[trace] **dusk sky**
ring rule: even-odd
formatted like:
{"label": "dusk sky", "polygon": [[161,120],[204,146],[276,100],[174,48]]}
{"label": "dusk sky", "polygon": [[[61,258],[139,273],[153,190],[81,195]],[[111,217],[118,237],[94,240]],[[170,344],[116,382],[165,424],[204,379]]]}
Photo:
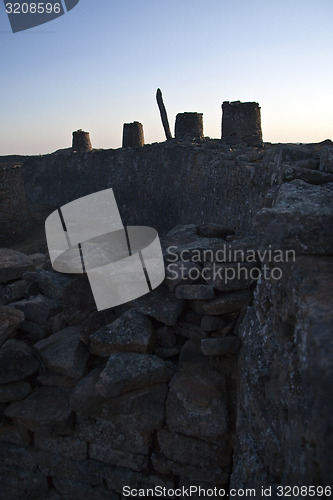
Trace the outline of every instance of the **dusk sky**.
{"label": "dusk sky", "polygon": [[264,140],[274,142],[315,142],[333,138],[333,68],[332,59],[333,37],[333,0],[80,0],[79,4],[64,16],[37,28],[13,34],[2,1],[0,5],[1,99],[0,154],[42,154],[70,146],[72,131],[81,128],[90,132],[93,148],[117,148],[121,146],[123,122],[143,122],[146,144],[165,140],[155,96],[157,87],[161,88],[173,133],[176,113],[195,110],[204,114],[204,135],[220,139],[221,105],[224,100],[257,101],[261,107]]}

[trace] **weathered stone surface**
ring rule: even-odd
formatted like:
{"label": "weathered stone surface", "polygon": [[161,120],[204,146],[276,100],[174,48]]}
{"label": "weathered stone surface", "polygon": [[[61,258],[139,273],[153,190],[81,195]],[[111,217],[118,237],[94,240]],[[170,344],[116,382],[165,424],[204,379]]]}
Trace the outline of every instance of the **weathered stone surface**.
{"label": "weathered stone surface", "polygon": [[203,339],[201,341],[201,349],[204,355],[209,356],[228,356],[237,354],[240,348],[241,344],[240,339],[236,337],[230,337],[215,338]]}
{"label": "weathered stone surface", "polygon": [[42,450],[51,452],[64,457],[77,461],[85,460],[87,457],[87,443],[84,441],[72,436],[59,437],[55,438],[51,438],[41,434],[35,432],[34,437],[34,443],[36,447]]}
{"label": "weathered stone surface", "polygon": [[43,385],[50,386],[73,387],[77,384],[77,379],[72,378],[49,370],[46,370],[37,377],[38,382]]}
{"label": "weathered stone surface", "polygon": [[35,348],[39,351],[44,362],[47,367],[52,370],[74,379],[79,379],[84,375],[89,354],[87,347],[81,342],[79,335],[80,329],[77,327],[68,327],[61,331],[52,335],[46,339],[42,340],[35,345]]}
{"label": "weathered stone surface", "polygon": [[69,394],[68,390],[61,388],[42,387],[35,390],[29,397],[22,401],[10,404],[5,411],[5,416],[11,419],[19,425],[34,432],[39,432],[45,434],[67,435],[72,433],[72,425],[73,421],[71,409],[69,405]]}
{"label": "weathered stone surface", "polygon": [[133,426],[127,425],[129,423],[120,421],[116,423],[96,417],[94,418],[88,418],[79,416],[75,432],[77,437],[89,443],[94,443],[98,445],[105,446],[112,449],[131,452],[137,454],[148,455],[152,442],[152,433],[148,431],[142,431],[138,430]]}
{"label": "weathered stone surface", "polygon": [[225,292],[229,291],[247,289],[258,279],[260,273],[260,269],[256,263],[243,262],[239,263],[223,263],[225,264],[207,263],[204,267],[205,277],[209,283],[211,283],[216,290]]}
{"label": "weathered stone surface", "polygon": [[30,298],[17,302],[12,303],[11,306],[18,310],[22,311],[24,314],[26,319],[33,322],[41,325],[45,325],[48,319],[56,314],[60,311],[60,307],[58,302],[53,299],[49,299],[44,296],[40,294],[35,297]]}
{"label": "weathered stone surface", "polygon": [[101,373],[96,385],[97,390],[103,397],[114,397],[127,392],[148,387],[152,385],[167,382],[173,374],[175,369],[172,363],[166,362],[153,355],[134,353],[116,353],[110,355],[105,368]]}
{"label": "weathered stone surface", "polygon": [[107,325],[115,321],[119,316],[116,312],[119,308],[110,309],[101,311],[95,311],[90,314],[80,325],[82,329],[80,335],[81,341],[87,345],[89,345],[90,341],[90,336],[98,330]]}
{"label": "weathered stone surface", "polygon": [[197,229],[197,234],[200,236],[208,238],[219,238],[224,239],[228,236],[234,235],[235,231],[233,229],[227,228],[224,226],[219,224],[215,224],[211,223],[212,224],[204,224],[200,225]]}
{"label": "weathered stone surface", "polygon": [[206,332],[211,332],[225,327],[226,323],[223,319],[217,316],[210,316],[206,315],[208,316],[203,316],[201,320],[201,329],[205,331]]}
{"label": "weathered stone surface", "polygon": [[0,283],[5,283],[17,279],[21,278],[25,271],[29,271],[34,269],[33,261],[28,257],[24,254],[10,249],[4,248],[0,248]]}
{"label": "weathered stone surface", "polygon": [[6,402],[17,401],[23,399],[29,395],[31,391],[31,385],[27,382],[18,382],[9,384],[0,385],[0,402]]}
{"label": "weathered stone surface", "polygon": [[180,299],[195,300],[202,300],[209,299],[213,298],[215,294],[213,286],[200,284],[195,284],[191,285],[178,285],[176,288],[176,297]]}
{"label": "weathered stone surface", "polygon": [[38,471],[27,470],[24,468],[11,465],[0,465],[0,473],[1,495],[1,499],[25,500],[28,498],[34,499],[45,498],[49,499],[48,492],[48,482],[46,476],[44,476]]}
{"label": "weathered stone surface", "polygon": [[195,339],[201,339],[207,336],[207,333],[199,326],[189,323],[181,322],[176,325],[174,331],[179,335],[188,339],[194,340]]}
{"label": "weathered stone surface", "polygon": [[3,465],[15,466],[22,467],[26,469],[31,470],[37,469],[37,465],[38,463],[37,459],[36,452],[33,448],[15,445],[15,444],[0,442],[0,463]]}
{"label": "weathered stone surface", "polygon": [[21,446],[29,446],[31,442],[31,436],[28,431],[17,426],[5,424],[0,426],[0,441],[10,443]]}
{"label": "weathered stone surface", "polygon": [[24,314],[20,311],[14,310],[13,308],[5,306],[0,306],[0,346],[9,338],[14,335],[17,328],[23,323],[24,319]]}
{"label": "weathered stone surface", "polygon": [[192,360],[182,361],[171,383],[166,405],[166,420],[167,426],[171,431],[180,433],[210,442],[214,442],[226,433],[227,429],[227,419],[226,392],[225,379],[223,373],[208,362],[200,352],[193,353]]}
{"label": "weathered stone surface", "polygon": [[244,290],[242,291],[238,291],[226,293],[221,294],[215,298],[208,301],[194,301],[192,304],[195,311],[202,314],[213,315],[217,315],[230,313],[237,312],[245,305],[250,303],[252,298],[252,293],[248,290]]}
{"label": "weathered stone surface", "polygon": [[106,471],[106,476],[107,484],[110,490],[122,493],[124,485],[135,485],[134,487],[138,489],[154,488],[155,486],[159,486],[169,488],[174,488],[174,481],[170,478],[160,477],[151,473],[148,475],[142,473],[136,472],[128,468],[118,467],[112,468],[108,467]]}
{"label": "weathered stone surface", "polygon": [[3,291],[2,298],[4,304],[8,304],[15,301],[20,299],[25,298],[38,293],[38,287],[36,283],[32,283],[22,279],[9,284],[5,286]]}
{"label": "weathered stone surface", "polygon": [[300,179],[281,185],[273,207],[262,209],[256,216],[256,227],[258,235],[258,239],[264,247],[270,244],[279,249],[293,249],[298,254],[333,254],[333,208],[332,204],[333,192],[333,183],[318,186],[310,185]]}
{"label": "weathered stone surface", "polygon": [[20,381],[33,374],[39,369],[40,363],[35,352],[27,345],[21,341],[10,339],[4,343],[0,350],[0,384],[5,384],[13,382]]}
{"label": "weathered stone surface", "polygon": [[90,336],[90,353],[101,356],[108,356],[113,353],[126,351],[130,352],[147,353],[152,351],[154,344],[154,331],[151,321],[147,317],[135,310],[129,310],[111,324],[105,326]]}
{"label": "weathered stone surface", "polygon": [[254,307],[250,307],[239,329],[239,334],[243,342],[239,360],[239,385],[238,394],[237,441],[231,487],[256,487],[260,484],[290,484],[297,475],[299,484],[314,484],[320,474],[320,484],[329,484],[332,477],[333,442],[329,416],[333,411],[333,376],[332,363],[333,351],[332,328],[333,321],[331,304],[333,276],[333,261],[331,257],[309,257],[296,257],[296,262],[286,264],[283,268],[283,279],[278,283],[263,281],[256,292]]}
{"label": "weathered stone surface", "polygon": [[231,446],[229,442],[225,440],[220,440],[213,444],[176,433],[171,432],[166,429],[160,429],[157,434],[159,448],[166,458],[185,465],[189,465],[211,469],[224,467],[230,464],[231,460]]}
{"label": "weathered stone surface", "polygon": [[46,262],[47,258],[46,254],[40,253],[36,253],[29,255],[29,257],[30,259],[36,267],[42,266]]}
{"label": "weathered stone surface", "polygon": [[137,454],[131,453],[127,451],[117,450],[110,448],[104,444],[91,443],[89,446],[89,456],[93,459],[112,465],[116,465],[122,467],[127,467],[135,471],[143,471],[147,470],[148,466],[148,456]]}
{"label": "weathered stone surface", "polygon": [[128,393],[116,398],[104,398],[96,389],[96,384],[102,369],[96,368],[79,382],[72,393],[70,399],[72,408],[77,414],[85,416],[94,416],[111,421],[116,425],[122,424],[132,426],[140,430],[152,430],[161,427],[164,418],[165,408],[165,402],[167,391],[167,384],[162,384],[154,385],[145,389]]}
{"label": "weathered stone surface", "polygon": [[189,478],[191,482],[196,481],[207,481],[211,485],[217,486],[226,484],[230,476],[230,466],[224,468],[210,469],[188,465],[178,463],[166,458],[162,454],[152,453],[152,464],[155,471],[164,475],[169,475],[171,474],[179,477],[179,475]]}
{"label": "weathered stone surface", "polygon": [[176,346],[174,347],[155,347],[154,352],[154,354],[163,359],[168,359],[176,357],[180,354],[181,346]]}
{"label": "weathered stone surface", "polygon": [[42,294],[50,298],[61,300],[63,297],[64,291],[68,285],[72,282],[74,278],[70,276],[54,271],[49,271],[41,270],[37,276],[37,282],[40,290]]}
{"label": "weathered stone surface", "polygon": [[52,477],[52,483],[60,494],[62,500],[68,500],[72,499],[77,500],[85,499],[94,500],[119,500],[118,496],[114,497],[104,486],[92,486],[88,485],[84,482],[84,478],[82,478],[82,481],[74,481],[70,479],[66,478],[62,478]]}
{"label": "weathered stone surface", "polygon": [[50,451],[38,450],[37,454],[38,458],[40,472],[44,475],[47,476],[62,478],[80,482],[84,479],[84,483],[91,485],[101,485],[103,478],[107,473],[108,465],[88,459],[81,461],[75,461],[58,454],[52,453]]}
{"label": "weathered stone surface", "polygon": [[177,341],[176,334],[175,336],[174,329],[171,327],[164,326],[156,330],[156,337],[157,345],[161,347],[173,347],[176,345]]}
{"label": "weathered stone surface", "polygon": [[33,322],[25,320],[19,328],[19,332],[15,335],[20,339],[25,341],[28,343],[34,344],[40,340],[47,336],[48,332],[46,325],[41,325]]}
{"label": "weathered stone surface", "polygon": [[173,294],[168,291],[166,287],[162,285],[150,293],[134,301],[133,304],[137,311],[152,317],[168,326],[173,326],[177,321],[184,308],[184,301],[177,299]]}

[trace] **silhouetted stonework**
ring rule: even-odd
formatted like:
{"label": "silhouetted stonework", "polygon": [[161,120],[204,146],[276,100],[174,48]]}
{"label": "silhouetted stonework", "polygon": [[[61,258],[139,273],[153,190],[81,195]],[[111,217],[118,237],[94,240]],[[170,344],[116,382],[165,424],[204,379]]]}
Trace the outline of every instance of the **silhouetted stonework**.
{"label": "silhouetted stonework", "polygon": [[223,114],[222,119],[222,139],[228,144],[246,144],[250,146],[262,146],[263,142],[262,140],[261,117],[259,104],[255,102],[247,102],[243,103],[239,101],[232,102],[226,101],[222,105]]}
{"label": "silhouetted stonework", "polygon": [[92,147],[90,139],[89,132],[86,132],[81,129],[73,133],[73,137],[72,150],[78,152],[84,152],[91,151]]}
{"label": "silhouetted stonework", "polygon": [[203,114],[194,112],[186,112],[177,114],[176,118],[175,129],[175,138],[178,140],[195,139],[199,139],[203,138]]}
{"label": "silhouetted stonework", "polygon": [[134,147],[140,147],[144,146],[144,138],[143,125],[139,122],[136,121],[132,123],[125,123],[123,129],[123,135],[122,146],[123,148]]}

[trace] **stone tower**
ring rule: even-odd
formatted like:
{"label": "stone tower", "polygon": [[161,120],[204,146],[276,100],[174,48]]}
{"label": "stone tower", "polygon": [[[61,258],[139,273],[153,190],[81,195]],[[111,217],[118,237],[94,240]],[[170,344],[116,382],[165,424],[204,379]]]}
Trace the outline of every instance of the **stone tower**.
{"label": "stone tower", "polygon": [[87,152],[92,150],[92,146],[91,144],[89,132],[86,132],[81,129],[77,130],[79,131],[73,132],[73,135],[72,150],[76,152]]}
{"label": "stone tower", "polygon": [[186,112],[182,113],[178,113],[176,117],[175,130],[175,136],[176,140],[199,139],[203,138],[203,114],[194,112]]}
{"label": "stone tower", "polygon": [[259,147],[263,145],[261,123],[261,114],[259,104],[255,102],[244,102],[236,101],[232,102],[226,101],[222,104],[223,115],[222,116],[222,139],[225,143],[233,145],[242,144]]}
{"label": "stone tower", "polygon": [[125,123],[123,127],[123,133],[122,146],[123,148],[134,147],[140,147],[144,146],[144,136],[143,125],[136,121],[132,123]]}

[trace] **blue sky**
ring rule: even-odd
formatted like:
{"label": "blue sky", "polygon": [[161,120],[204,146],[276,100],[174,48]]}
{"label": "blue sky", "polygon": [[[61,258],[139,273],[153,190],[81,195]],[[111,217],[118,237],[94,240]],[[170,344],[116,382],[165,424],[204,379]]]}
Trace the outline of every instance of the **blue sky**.
{"label": "blue sky", "polygon": [[12,35],[4,7],[0,4],[1,103],[0,154],[42,154],[71,146],[71,132],[80,128],[90,131],[93,147],[116,148],[121,146],[123,123],[136,120],[143,123],[146,143],[165,140],[155,98],[156,88],[161,87],[172,131],[177,112],[195,111],[204,113],[205,136],[220,138],[221,103],[225,100],[257,101],[261,105],[264,140],[275,142],[314,142],[333,137],[333,68],[332,59],[333,37],[333,0],[80,0],[79,4],[64,16],[37,28]]}

